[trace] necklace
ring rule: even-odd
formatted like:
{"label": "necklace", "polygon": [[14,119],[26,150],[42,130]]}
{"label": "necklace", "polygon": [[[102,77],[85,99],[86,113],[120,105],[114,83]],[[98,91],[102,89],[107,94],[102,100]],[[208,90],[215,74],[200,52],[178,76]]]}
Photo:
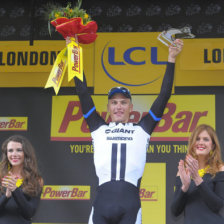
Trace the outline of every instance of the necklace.
{"label": "necklace", "polygon": [[23,181],[23,179],[17,179],[16,186],[19,187],[22,185]]}
{"label": "necklace", "polygon": [[208,169],[210,166],[208,165],[203,169],[199,169],[198,172],[199,176],[202,177],[206,174]]}
{"label": "necklace", "polygon": [[[18,178],[16,184],[17,187],[20,187],[22,185],[23,181],[23,179],[22,178]],[[11,170],[12,169],[8,170],[11,171]]]}

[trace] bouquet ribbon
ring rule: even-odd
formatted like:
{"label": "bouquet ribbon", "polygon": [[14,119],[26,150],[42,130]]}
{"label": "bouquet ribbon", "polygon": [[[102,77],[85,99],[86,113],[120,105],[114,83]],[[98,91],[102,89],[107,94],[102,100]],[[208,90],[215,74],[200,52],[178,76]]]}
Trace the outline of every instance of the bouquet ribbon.
{"label": "bouquet ribbon", "polygon": [[83,80],[83,58],[82,49],[79,45],[75,40],[74,38],[71,38],[71,42],[67,45],[67,48],[64,48],[57,56],[47,82],[45,86],[45,88],[53,87],[56,94],[57,95],[61,86],[61,84],[67,68],[68,66],[68,81],[71,81],[76,75],[82,82]]}
{"label": "bouquet ribbon", "polygon": [[70,40],[72,40],[71,43],[69,43],[67,47],[68,53],[68,81],[71,81],[76,75],[82,82],[83,80],[83,54],[82,47],[81,47],[77,44],[73,38]]}
{"label": "bouquet ribbon", "polygon": [[82,18],[79,17],[70,19],[62,17],[52,21],[51,20],[51,24],[56,27],[56,30],[61,33],[64,38],[70,37],[71,42],[67,46],[67,48],[65,48],[58,54],[45,87],[46,88],[53,87],[55,91],[56,95],[57,95],[61,85],[67,66],[68,68],[68,81],[70,81],[76,76],[83,82],[83,53],[82,48],[78,43],[88,44],[94,42],[97,36],[96,32],[97,30],[97,25],[95,21],[91,21],[84,25],[83,26]]}

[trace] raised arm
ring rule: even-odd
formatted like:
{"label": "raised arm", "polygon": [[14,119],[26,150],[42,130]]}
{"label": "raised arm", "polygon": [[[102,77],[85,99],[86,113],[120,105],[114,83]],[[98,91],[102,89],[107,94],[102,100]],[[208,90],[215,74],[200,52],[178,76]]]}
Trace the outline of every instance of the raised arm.
{"label": "raised arm", "polygon": [[105,121],[100,117],[96,111],[96,109],[93,101],[92,98],[88,92],[88,90],[85,76],[84,74],[83,81],[83,82],[76,77],[74,79],[76,87],[76,91],[79,97],[80,102],[81,104],[83,115],[86,120],[91,132],[95,130],[103,123],[105,123]]}
{"label": "raised arm", "polygon": [[[95,106],[93,101],[89,93],[88,92],[87,84],[85,75],[83,73],[83,82],[76,77],[74,77],[75,84],[76,86],[76,90],[77,94],[78,94],[82,109],[83,115],[85,119],[86,120],[91,132],[95,130],[103,123],[105,123],[105,121],[97,114]],[[66,40],[66,45],[68,45],[71,41],[70,37],[68,37],[64,40]]]}
{"label": "raised arm", "polygon": [[167,65],[165,74],[163,80],[160,92],[158,96],[152,105],[149,111],[149,114],[144,117],[140,122],[142,126],[147,133],[151,134],[157,123],[161,118],[162,116],[167,103],[171,95],[172,91],[174,76],[175,61],[177,56],[181,51],[183,46],[183,41],[178,39],[176,40],[175,41],[176,47],[174,46],[170,46],[169,49],[168,63]]}

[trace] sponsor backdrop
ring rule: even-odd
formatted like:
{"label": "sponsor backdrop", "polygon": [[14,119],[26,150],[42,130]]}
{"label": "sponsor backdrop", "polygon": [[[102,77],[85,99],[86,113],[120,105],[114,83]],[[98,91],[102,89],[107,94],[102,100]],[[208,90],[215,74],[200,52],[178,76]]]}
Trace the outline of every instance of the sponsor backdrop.
{"label": "sponsor backdrop", "polygon": [[[0,145],[9,136],[15,134],[21,134],[29,138],[36,150],[39,166],[45,182],[39,208],[32,223],[86,224],[88,219],[98,182],[94,169],[93,158],[93,149],[88,127],[83,119],[79,101],[72,83],[64,83],[62,88],[59,92],[59,96],[55,96],[52,89],[43,89],[57,52],[64,47],[64,41],[42,41],[31,46],[22,42],[5,42],[7,46],[1,43],[0,56],[0,109]],[[143,213],[143,224],[183,224],[183,217],[173,218],[170,212],[170,205],[173,193],[178,161],[185,156],[187,149],[187,140],[192,130],[199,124],[206,123],[216,128],[223,146],[224,122],[222,118],[224,111],[223,103],[224,97],[223,92],[209,94],[198,87],[194,94],[183,91],[179,94],[174,94],[167,105],[162,119],[153,133],[147,153],[147,162],[140,190]],[[131,114],[130,121],[137,122],[149,110],[150,106],[155,99],[160,87],[167,56],[167,48],[155,41],[157,34],[121,34],[100,34],[96,43],[90,46],[84,46],[84,66],[89,86],[89,91],[93,96],[97,110],[106,121],[111,121],[106,109],[107,101],[106,91],[114,85],[128,85],[134,94],[133,96],[134,110]],[[209,75],[210,70],[214,75],[223,70],[223,59],[220,66],[219,55],[220,44],[211,39],[208,46],[197,44],[198,39],[185,41],[185,48],[177,62],[175,87],[192,85],[197,87],[199,79],[195,78],[199,72],[206,72],[203,82],[208,82],[201,85],[209,85],[209,80],[215,82],[214,78]],[[220,74],[218,82],[213,85],[222,86],[224,79]],[[188,49],[195,48],[199,47],[197,57]],[[190,65],[196,58],[201,65],[194,64]],[[210,66],[205,67],[205,61],[211,61]],[[148,70],[153,71],[150,75],[146,74]],[[181,80],[188,79],[185,84]],[[212,61],[217,63],[217,69]],[[182,72],[186,72],[183,78]],[[189,74],[194,74],[192,78]]]}
{"label": "sponsor backdrop", "polygon": [[[134,94],[156,94],[159,92],[167,61],[168,53],[167,47],[157,40],[158,32],[148,33],[99,33],[96,41],[92,44],[86,45],[82,45],[84,57],[84,68],[88,82],[88,86],[94,87],[94,94],[103,94],[107,93],[108,89],[115,85],[126,85]],[[0,76],[1,78],[0,87],[44,87],[56,56],[65,46],[65,41],[51,41],[34,41],[34,45],[30,46],[28,41],[0,41]],[[175,86],[224,86],[224,80],[223,72],[224,68],[224,51],[222,45],[224,38],[217,39],[195,39],[185,40],[185,45],[182,53],[178,58],[176,65]],[[75,86],[72,80],[69,84],[65,77],[62,86]]]}
{"label": "sponsor backdrop", "polygon": [[[45,184],[42,195],[42,199],[33,223],[87,223],[88,218],[92,203],[94,199],[97,185],[97,180],[93,164],[93,149],[88,129],[81,115],[79,101],[76,95],[70,95],[52,96],[52,94],[45,93],[40,89],[14,89],[2,88],[0,91],[1,95],[0,99],[1,109],[0,126],[1,142],[10,135],[17,133],[27,136],[31,141],[35,147],[41,172],[45,180]],[[140,196],[142,201],[143,211],[143,224],[154,223],[163,224],[178,223],[182,223],[181,220],[175,221],[169,212],[170,202],[172,198],[174,182],[177,170],[177,164],[179,159],[184,157],[187,149],[186,142],[191,130],[197,125],[203,123],[207,123],[215,127],[217,119],[221,121],[217,125],[222,125],[221,118],[216,118],[215,114],[224,97],[221,97],[218,103],[214,95],[173,95],[169,103],[166,108],[163,118],[157,127],[152,137],[151,143],[147,151],[147,162],[140,190]],[[134,111],[129,119],[137,122],[148,109],[151,103],[157,96],[149,96],[144,95],[132,97],[135,105]],[[106,110],[106,106],[107,100],[106,96],[93,96],[97,108],[100,114],[109,120]]]}

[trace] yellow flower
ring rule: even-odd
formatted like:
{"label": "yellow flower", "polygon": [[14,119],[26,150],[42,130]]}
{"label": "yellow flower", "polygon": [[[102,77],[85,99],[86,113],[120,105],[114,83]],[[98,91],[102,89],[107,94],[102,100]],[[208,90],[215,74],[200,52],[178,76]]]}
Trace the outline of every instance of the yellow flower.
{"label": "yellow flower", "polygon": [[89,15],[86,13],[85,12],[84,18],[87,19],[88,19]]}
{"label": "yellow flower", "polygon": [[69,12],[72,12],[74,10],[70,9]]}
{"label": "yellow flower", "polygon": [[55,18],[56,18],[60,17],[59,13],[55,13]]}

